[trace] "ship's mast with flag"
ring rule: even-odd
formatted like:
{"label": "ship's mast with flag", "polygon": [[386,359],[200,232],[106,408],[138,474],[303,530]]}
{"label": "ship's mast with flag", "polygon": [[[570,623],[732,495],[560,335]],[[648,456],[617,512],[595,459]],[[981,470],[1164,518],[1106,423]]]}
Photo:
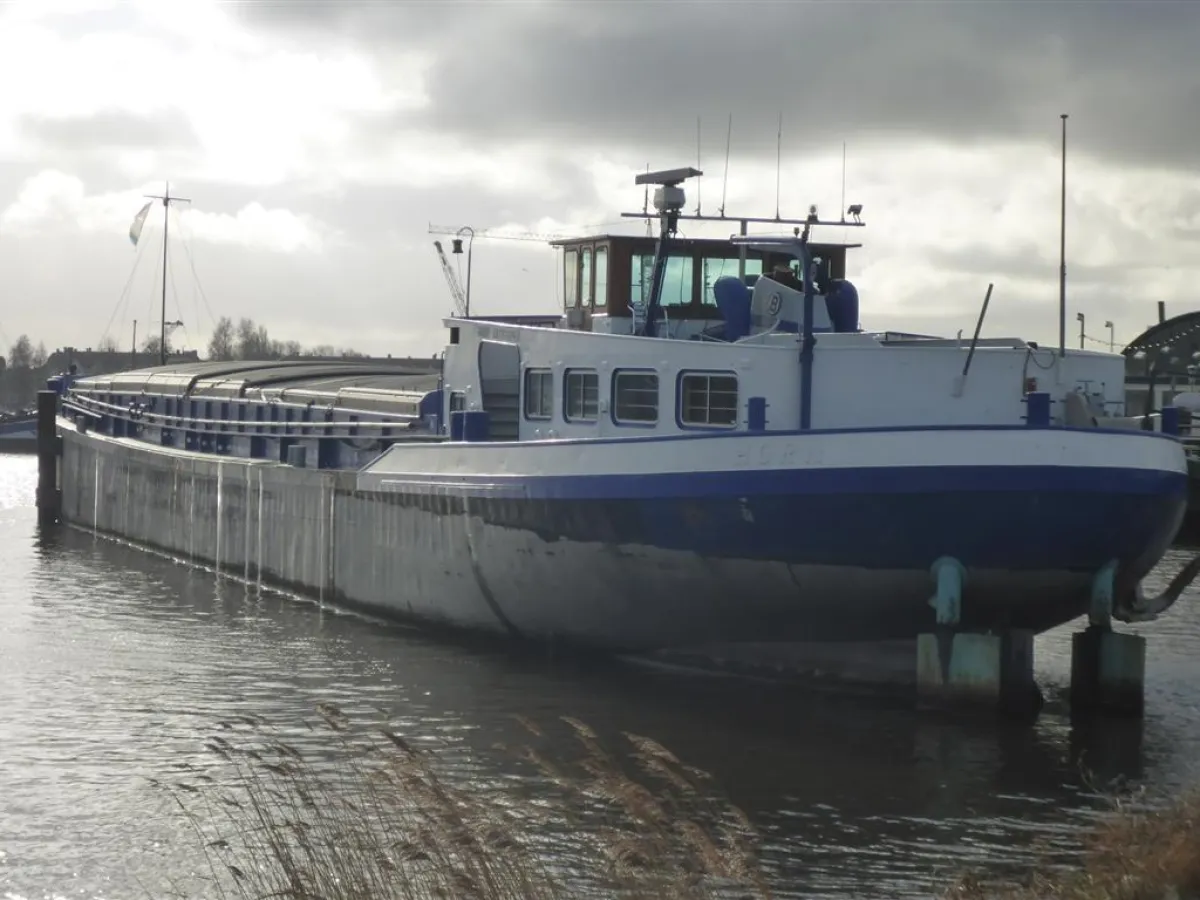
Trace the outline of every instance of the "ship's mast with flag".
{"label": "ship's mast with flag", "polygon": [[160,321],[160,364],[165,365],[167,361],[166,323],[166,314],[169,220],[169,207],[171,202],[181,202],[190,203],[191,199],[170,195],[168,181],[163,195],[144,195],[148,200],[135,216],[130,228],[129,236],[133,245],[137,246],[149,210],[155,200],[161,201],[164,211],[163,256]]}

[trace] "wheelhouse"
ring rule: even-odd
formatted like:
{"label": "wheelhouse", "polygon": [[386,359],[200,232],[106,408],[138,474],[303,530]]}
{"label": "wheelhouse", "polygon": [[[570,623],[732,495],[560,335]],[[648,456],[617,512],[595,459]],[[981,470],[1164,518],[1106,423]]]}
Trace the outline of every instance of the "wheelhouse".
{"label": "wheelhouse", "polygon": [[[564,321],[567,328],[613,334],[633,334],[645,316],[650,297],[656,246],[654,237],[607,234],[554,241],[552,245],[562,251]],[[672,337],[688,338],[698,335],[723,318],[714,289],[718,278],[737,275],[751,289],[761,275],[785,267],[798,277],[794,255],[738,246],[728,239],[705,238],[673,239],[667,253],[660,306]],[[817,280],[822,283],[845,279],[847,250],[861,245],[838,243],[811,243],[811,252],[817,263]]]}

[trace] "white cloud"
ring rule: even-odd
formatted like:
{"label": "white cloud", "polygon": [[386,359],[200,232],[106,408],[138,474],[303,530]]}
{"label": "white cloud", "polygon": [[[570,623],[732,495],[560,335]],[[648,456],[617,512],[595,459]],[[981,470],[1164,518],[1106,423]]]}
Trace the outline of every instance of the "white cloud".
{"label": "white cloud", "polygon": [[[395,62],[409,77],[385,87],[365,60],[346,54],[302,53],[281,49],[238,29],[217,4],[173,3],[167,16],[161,3],[142,2],[131,8],[144,16],[135,29],[113,27],[70,38],[46,23],[54,9],[42,11],[40,0],[3,16],[0,31],[0,82],[22,87],[0,94],[0,152],[23,153],[14,124],[23,115],[53,118],[84,117],[107,108],[149,117],[174,108],[184,109],[201,146],[190,170],[175,175],[254,185],[269,185],[317,175],[351,150],[345,116],[420,106],[425,102],[421,81],[422,62],[419,53]],[[114,18],[121,9],[98,4],[92,8],[112,11]]]}
{"label": "white cloud", "polygon": [[0,213],[0,230],[11,232],[23,229],[31,229],[46,221],[71,217],[82,203],[84,196],[83,182],[78,178],[59,171],[50,170],[28,179],[22,187],[15,202]]}
{"label": "white cloud", "polygon": [[[64,230],[110,233],[114,239],[127,234],[135,214],[146,201],[144,195],[158,193],[162,188],[149,183],[141,189],[95,195],[89,195],[81,178],[54,170],[46,170],[27,180],[22,186],[15,201],[0,214],[0,233],[43,233]],[[321,250],[327,235],[325,229],[310,218],[284,209],[267,209],[255,201],[232,215],[185,208],[178,213],[185,236],[213,243],[231,243],[253,248],[287,253]],[[152,229],[157,222],[157,216],[146,223]]]}
{"label": "white cloud", "polygon": [[192,208],[180,214],[186,232],[199,239],[214,243],[232,243],[290,253],[302,250],[317,251],[323,247],[323,237],[318,227],[309,219],[281,209],[268,210],[255,201],[233,215],[208,213]]}

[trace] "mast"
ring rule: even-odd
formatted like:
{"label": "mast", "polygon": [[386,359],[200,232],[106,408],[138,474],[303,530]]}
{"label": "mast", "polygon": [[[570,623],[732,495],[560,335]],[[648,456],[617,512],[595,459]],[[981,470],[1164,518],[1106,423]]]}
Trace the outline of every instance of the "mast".
{"label": "mast", "polygon": [[1065,287],[1066,281],[1065,238],[1066,190],[1066,127],[1068,114],[1061,114],[1062,126],[1061,192],[1060,201],[1060,260],[1059,283],[1059,324],[1060,338],[1059,357],[1065,357],[1066,330],[1066,306]]}
{"label": "mast", "polygon": [[189,198],[171,196],[169,192],[169,182],[167,182],[164,195],[143,195],[149,199],[161,201],[164,209],[163,264],[161,294],[160,327],[160,365],[165,365],[167,361],[166,323],[166,303],[168,271],[168,252],[169,206],[171,202],[192,202]]}

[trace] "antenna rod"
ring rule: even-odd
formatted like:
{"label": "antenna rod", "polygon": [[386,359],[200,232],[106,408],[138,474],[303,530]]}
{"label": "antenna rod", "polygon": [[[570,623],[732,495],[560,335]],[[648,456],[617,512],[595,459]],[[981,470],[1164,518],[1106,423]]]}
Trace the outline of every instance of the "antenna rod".
{"label": "antenna rod", "polygon": [[783,115],[780,111],[777,138],[777,182],[776,199],[777,203],[776,208],[776,219],[780,219],[780,193],[781,171],[781,152],[782,130],[782,123]]}
{"label": "antenna rod", "polygon": [[732,127],[732,114],[730,113],[728,118],[727,135],[727,141],[724,174],[722,188],[722,197],[720,211],[721,217],[724,217],[726,204],[726,196],[728,176],[730,151]]}
{"label": "antenna rod", "polygon": [[1065,357],[1066,332],[1066,303],[1065,286],[1066,282],[1065,239],[1066,185],[1066,164],[1067,114],[1061,114],[1062,126],[1061,192],[1060,203],[1060,261],[1059,284],[1059,320],[1060,342],[1059,353],[1060,357]]}
{"label": "antenna rod", "polygon": [[[648,237],[652,235],[652,229],[650,220],[648,216],[649,198],[649,183],[647,182],[644,189],[643,213],[647,215],[646,224],[646,233]],[[650,174],[650,163],[648,162],[646,166],[646,173]]]}
{"label": "antenna rod", "polygon": [[166,365],[167,359],[166,326],[166,312],[168,249],[169,208],[170,202],[191,202],[189,198],[174,197],[169,194],[169,182],[167,182],[164,195],[143,195],[149,199],[156,199],[161,201],[164,209],[163,267],[161,300],[160,347],[160,365]]}
{"label": "antenna rod", "polygon": [[845,222],[846,210],[845,196],[846,180],[846,142],[843,140],[842,167],[842,179],[841,202],[840,206],[841,212],[841,220]]}
{"label": "antenna rod", "polygon": [[[697,116],[697,170],[701,170],[701,117]],[[696,215],[702,215],[701,192],[701,180],[698,176],[696,183],[697,202]]]}
{"label": "antenna rod", "polygon": [[164,212],[163,263],[161,304],[160,339],[160,365],[166,365],[167,356],[166,335],[166,312],[168,249],[169,210],[170,197],[169,192],[169,182],[166,182],[165,191],[162,201]]}

